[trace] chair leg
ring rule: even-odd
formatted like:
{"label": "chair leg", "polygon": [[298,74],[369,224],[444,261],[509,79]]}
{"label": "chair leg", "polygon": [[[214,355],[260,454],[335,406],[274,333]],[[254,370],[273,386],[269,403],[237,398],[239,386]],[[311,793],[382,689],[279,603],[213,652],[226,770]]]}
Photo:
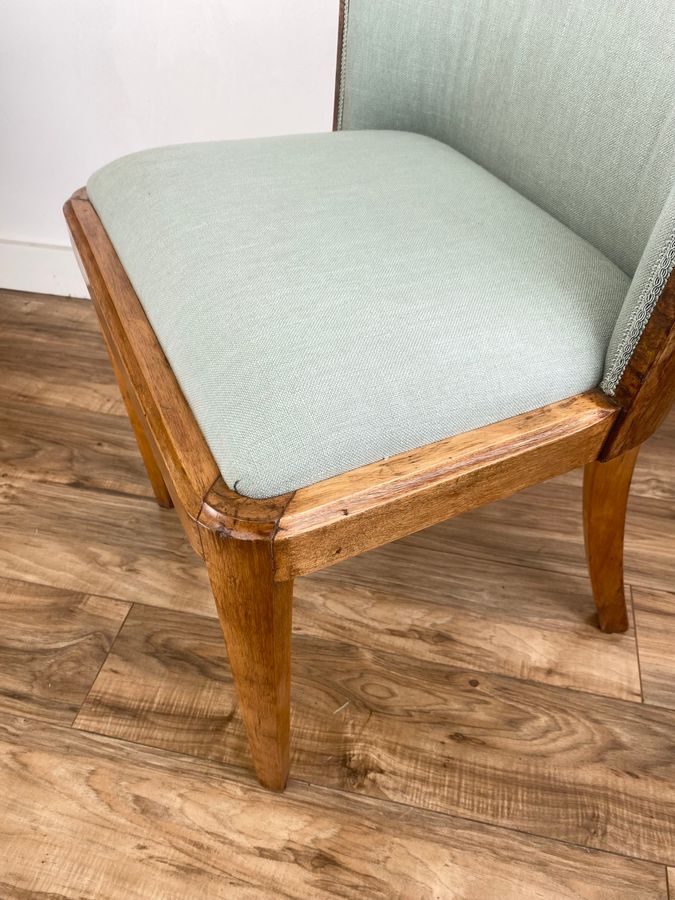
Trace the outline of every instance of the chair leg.
{"label": "chair leg", "polygon": [[257,776],[262,785],[272,790],[282,791],[286,784],[289,766],[291,626],[293,581],[280,583],[273,580],[271,543],[267,541],[233,539],[219,533],[203,529],[202,540],[207,568],[224,636],[242,715]]}
{"label": "chair leg", "polygon": [[173,507],[173,502],[167,487],[142,423],[136,410],[127,387],[125,378],[118,366],[113,354],[109,353],[110,358],[116,378],[136,439],[153,492],[160,507],[169,509]]}
{"label": "chair leg", "polygon": [[623,560],[625,515],[633,471],[639,451],[639,447],[607,462],[595,462],[585,465],[583,499],[584,533],[589,572],[601,630],[605,632],[625,632],[629,625],[624,590]]}

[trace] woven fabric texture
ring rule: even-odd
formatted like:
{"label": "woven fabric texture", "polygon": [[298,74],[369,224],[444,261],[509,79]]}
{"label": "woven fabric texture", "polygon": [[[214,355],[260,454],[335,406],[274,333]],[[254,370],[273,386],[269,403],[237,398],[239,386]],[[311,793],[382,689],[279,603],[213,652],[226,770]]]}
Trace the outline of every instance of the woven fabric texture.
{"label": "woven fabric texture", "polygon": [[612,393],[655,304],[655,288],[675,263],[673,248],[675,200],[671,199],[670,213],[663,210],[675,181],[675,2],[666,0],[486,0],[348,0],[342,74],[341,127],[345,129],[396,129],[420,133],[441,140],[480,164],[597,247],[634,279],[610,341],[603,386]]}
{"label": "woven fabric texture", "polygon": [[143,152],[111,163],[89,179],[88,190],[227,483],[244,495],[264,497],[294,489],[402,451],[527,411],[599,385],[609,339],[629,284],[629,278],[597,249],[490,173],[445,144],[418,134],[363,130],[331,134],[185,145]]}

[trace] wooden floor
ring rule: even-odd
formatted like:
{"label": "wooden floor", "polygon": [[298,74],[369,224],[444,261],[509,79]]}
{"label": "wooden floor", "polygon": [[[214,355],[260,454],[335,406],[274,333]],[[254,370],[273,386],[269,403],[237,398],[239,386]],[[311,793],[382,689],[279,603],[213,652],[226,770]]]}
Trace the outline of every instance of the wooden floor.
{"label": "wooden floor", "polygon": [[627,574],[635,623],[628,635],[604,635],[595,628],[582,546],[580,473],[576,472],[295,583],[292,780],[285,795],[273,795],[255,786],[224,648],[203,566],[187,545],[174,513],[154,505],[88,302],[3,292],[0,300],[0,898],[256,898],[260,897],[465,898],[484,900],[575,898],[646,900],[675,896],[675,416],[643,450],[636,472],[627,525]]}

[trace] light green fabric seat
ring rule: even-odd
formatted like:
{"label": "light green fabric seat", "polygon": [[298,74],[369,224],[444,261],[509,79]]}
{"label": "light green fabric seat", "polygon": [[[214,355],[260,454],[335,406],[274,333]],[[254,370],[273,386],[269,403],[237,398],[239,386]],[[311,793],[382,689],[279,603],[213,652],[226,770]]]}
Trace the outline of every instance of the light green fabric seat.
{"label": "light green fabric seat", "polygon": [[438,140],[404,132],[362,130],[332,134],[186,145],[142,152],[112,163],[91,177],[87,190],[134,286],[228,485],[253,498],[279,494],[378,459],[524,412],[599,385],[609,341],[630,284],[629,276],[590,243],[480,166]]}

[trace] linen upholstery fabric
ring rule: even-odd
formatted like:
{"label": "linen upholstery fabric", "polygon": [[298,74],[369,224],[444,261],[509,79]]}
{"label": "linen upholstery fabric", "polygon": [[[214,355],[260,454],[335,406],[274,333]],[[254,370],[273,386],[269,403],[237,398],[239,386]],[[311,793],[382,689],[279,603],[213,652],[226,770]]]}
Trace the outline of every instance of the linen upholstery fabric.
{"label": "linen upholstery fabric", "polygon": [[630,280],[597,249],[487,171],[443,143],[418,135],[386,131],[353,132],[186,145],[141,152],[110,164],[91,177],[87,191],[115,247],[228,485],[252,498],[275,495],[430,442],[527,411],[596,386],[601,379],[606,348]]}
{"label": "linen upholstery fabric", "polygon": [[595,245],[630,276],[635,275],[608,349],[603,387],[612,394],[655,304],[658,286],[675,265],[675,198],[671,197],[669,214],[663,209],[675,181],[675,2],[669,0],[380,0],[348,0],[343,56],[340,124],[343,129],[375,128],[413,131],[442,140],[480,164]]}

